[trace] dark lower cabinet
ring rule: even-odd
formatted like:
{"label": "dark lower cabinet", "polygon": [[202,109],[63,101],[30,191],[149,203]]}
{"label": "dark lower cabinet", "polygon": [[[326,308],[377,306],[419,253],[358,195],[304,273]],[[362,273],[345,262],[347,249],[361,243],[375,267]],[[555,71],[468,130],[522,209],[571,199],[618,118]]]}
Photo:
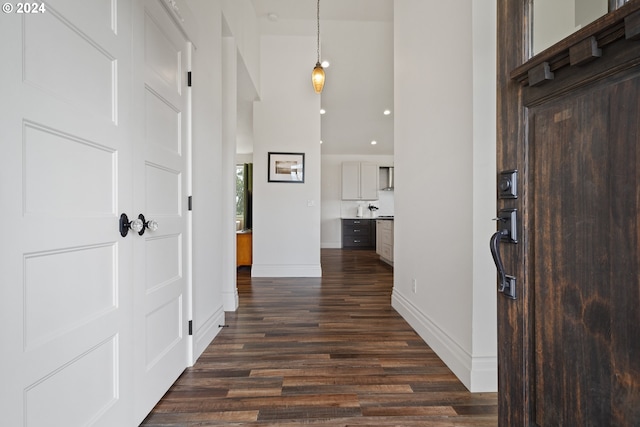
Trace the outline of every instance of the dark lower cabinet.
{"label": "dark lower cabinet", "polygon": [[376,237],[375,219],[342,219],[342,248],[352,248],[375,249]]}

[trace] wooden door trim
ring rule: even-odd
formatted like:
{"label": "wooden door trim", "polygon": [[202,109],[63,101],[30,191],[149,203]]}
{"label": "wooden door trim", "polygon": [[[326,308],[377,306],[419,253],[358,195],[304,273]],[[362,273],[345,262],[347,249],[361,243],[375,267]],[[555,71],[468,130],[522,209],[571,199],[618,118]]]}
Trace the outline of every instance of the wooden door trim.
{"label": "wooden door trim", "polygon": [[531,81],[538,70],[545,68],[553,75],[563,68],[571,66],[581,66],[592,60],[599,58],[595,51],[599,50],[616,42],[626,39],[637,39],[640,35],[640,1],[634,1],[626,4],[620,8],[603,16],[559,42],[544,50],[510,72],[510,77],[527,86],[535,86],[551,79]]}
{"label": "wooden door trim", "polygon": [[[505,267],[508,273],[516,275],[517,300],[510,300],[498,294],[497,298],[498,344],[498,388],[499,426],[528,426],[534,403],[530,400],[531,393],[527,388],[528,380],[533,374],[529,368],[533,366],[528,355],[532,344],[526,341],[514,342],[514,338],[530,336],[525,331],[531,330],[532,324],[530,317],[526,277],[528,237],[522,224],[527,224],[527,183],[525,179],[519,189],[518,199],[498,199],[497,209],[517,208],[520,216],[518,234],[523,237],[518,244],[503,244],[501,250]],[[522,102],[522,84],[511,77],[512,71],[525,62],[529,56],[529,8],[526,1],[498,0],[497,7],[498,38],[497,61],[498,90],[497,97],[497,171],[518,169],[520,174],[527,174],[527,157],[525,123],[526,112]]]}

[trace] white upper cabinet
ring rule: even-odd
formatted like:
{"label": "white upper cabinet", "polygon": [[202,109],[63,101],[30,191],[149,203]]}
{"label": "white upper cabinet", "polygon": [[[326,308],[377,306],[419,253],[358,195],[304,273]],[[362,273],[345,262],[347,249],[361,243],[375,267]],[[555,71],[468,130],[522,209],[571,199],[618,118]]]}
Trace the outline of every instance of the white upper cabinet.
{"label": "white upper cabinet", "polygon": [[378,165],[373,163],[359,162],[342,162],[342,200],[378,200],[378,191],[379,169]]}

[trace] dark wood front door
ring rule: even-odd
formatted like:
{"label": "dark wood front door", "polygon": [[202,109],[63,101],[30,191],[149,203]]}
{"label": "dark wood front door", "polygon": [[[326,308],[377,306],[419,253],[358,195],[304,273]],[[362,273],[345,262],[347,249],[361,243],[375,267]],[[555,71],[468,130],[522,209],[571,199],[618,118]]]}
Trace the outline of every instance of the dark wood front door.
{"label": "dark wood front door", "polygon": [[498,170],[518,169],[518,199],[498,199],[498,209],[518,209],[518,243],[500,244],[506,272],[516,278],[516,300],[498,295],[499,410],[500,426],[640,426],[640,39],[640,0],[632,1],[527,61],[527,11],[523,0],[499,0]]}

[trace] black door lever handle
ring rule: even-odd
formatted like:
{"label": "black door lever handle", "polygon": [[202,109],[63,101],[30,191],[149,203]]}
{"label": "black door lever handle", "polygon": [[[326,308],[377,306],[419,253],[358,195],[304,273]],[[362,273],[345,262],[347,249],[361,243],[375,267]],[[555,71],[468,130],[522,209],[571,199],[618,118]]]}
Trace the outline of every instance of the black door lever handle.
{"label": "black door lever handle", "polygon": [[490,242],[490,250],[499,275],[499,282],[498,291],[502,293],[506,296],[512,299],[516,299],[515,277],[506,274],[499,250],[499,244],[502,238],[510,235],[509,230],[505,229],[501,229],[492,235]]}
{"label": "black door lever handle", "polygon": [[499,290],[501,293],[504,289],[504,284],[506,280],[506,275],[501,257],[499,250],[499,243],[502,237],[508,235],[508,231],[506,229],[502,229],[495,232],[492,236],[490,240],[490,248],[492,256],[500,277],[500,283]]}

